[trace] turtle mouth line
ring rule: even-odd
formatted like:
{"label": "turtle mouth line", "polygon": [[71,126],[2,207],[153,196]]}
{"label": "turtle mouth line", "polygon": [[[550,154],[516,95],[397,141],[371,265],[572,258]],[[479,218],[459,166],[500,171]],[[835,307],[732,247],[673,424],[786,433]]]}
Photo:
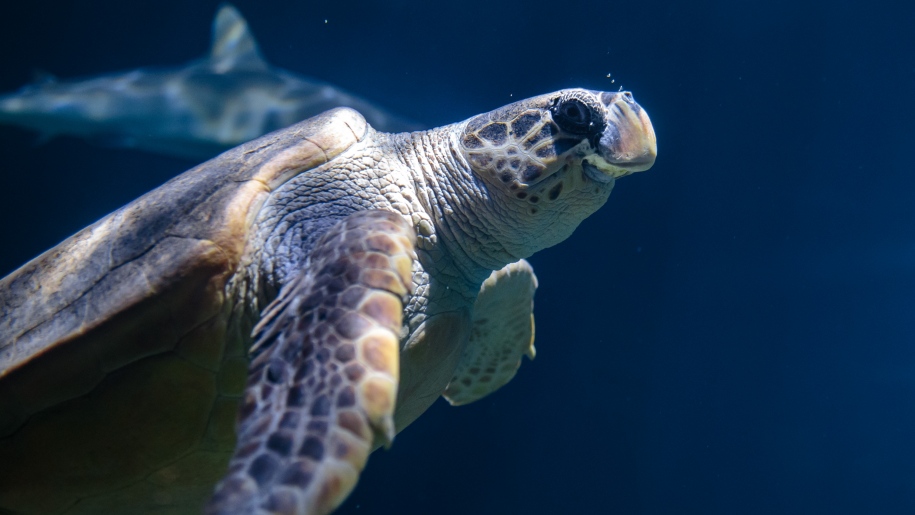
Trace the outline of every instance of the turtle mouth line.
{"label": "turtle mouth line", "polygon": [[582,160],[582,167],[586,176],[596,182],[603,183],[608,183],[612,182],[617,178],[630,174],[631,171],[618,166],[613,165],[597,155],[591,155]]}

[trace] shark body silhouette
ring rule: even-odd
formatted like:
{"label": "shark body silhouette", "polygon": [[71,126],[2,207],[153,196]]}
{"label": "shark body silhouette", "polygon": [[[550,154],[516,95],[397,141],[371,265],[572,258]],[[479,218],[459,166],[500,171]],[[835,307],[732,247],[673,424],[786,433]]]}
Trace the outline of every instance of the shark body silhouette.
{"label": "shark body silhouette", "polygon": [[364,100],[327,84],[269,66],[263,58],[245,20],[233,6],[225,4],[219,9],[213,23],[213,41],[210,55],[178,69],[142,69],[81,80],[59,81],[47,79],[26,86],[16,93],[0,96],[0,123],[22,126],[40,132],[45,139],[60,134],[74,135],[111,144],[193,159],[206,159],[237,145],[335,107],[348,106],[360,111],[376,129],[392,133],[423,128],[387,113]]}

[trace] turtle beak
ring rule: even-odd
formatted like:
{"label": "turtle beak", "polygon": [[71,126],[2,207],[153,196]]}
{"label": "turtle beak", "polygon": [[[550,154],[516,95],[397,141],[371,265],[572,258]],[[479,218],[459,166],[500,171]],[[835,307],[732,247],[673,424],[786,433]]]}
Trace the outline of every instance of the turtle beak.
{"label": "turtle beak", "polygon": [[602,172],[615,177],[647,170],[654,164],[657,154],[657,146],[654,130],[646,111],[635,102],[630,91],[614,93],[601,92],[599,97],[605,108],[605,128],[599,142],[598,154],[587,158],[588,163]]}

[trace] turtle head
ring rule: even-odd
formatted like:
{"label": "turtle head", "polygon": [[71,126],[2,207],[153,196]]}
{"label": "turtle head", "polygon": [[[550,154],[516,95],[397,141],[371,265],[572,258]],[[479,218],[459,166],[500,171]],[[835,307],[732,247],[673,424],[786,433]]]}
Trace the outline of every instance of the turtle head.
{"label": "turtle head", "polygon": [[630,92],[602,92],[579,89],[569,89],[520,101],[467,120],[459,139],[460,149],[475,174],[487,184],[490,191],[497,191],[518,214],[519,233],[515,252],[523,256],[555,244],[569,236],[578,224],[604,204],[617,178],[651,168],[657,153],[654,130],[646,112],[634,100]]}

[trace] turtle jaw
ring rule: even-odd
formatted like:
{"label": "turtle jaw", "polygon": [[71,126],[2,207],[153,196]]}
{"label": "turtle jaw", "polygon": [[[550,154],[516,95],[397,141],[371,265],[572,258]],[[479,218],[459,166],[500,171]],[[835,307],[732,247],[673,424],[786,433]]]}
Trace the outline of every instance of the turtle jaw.
{"label": "turtle jaw", "polygon": [[594,154],[582,159],[581,163],[582,169],[586,177],[596,182],[604,184],[614,182],[616,178],[628,175],[631,171],[621,167],[609,163],[598,155]]}
{"label": "turtle jaw", "polygon": [[607,93],[602,91],[599,97],[605,108],[605,128],[599,139],[596,153],[582,159],[582,166],[589,177],[599,182],[609,182],[613,179],[637,172],[648,170],[654,164],[657,154],[657,145],[654,130],[646,111],[635,102],[630,92]]}

